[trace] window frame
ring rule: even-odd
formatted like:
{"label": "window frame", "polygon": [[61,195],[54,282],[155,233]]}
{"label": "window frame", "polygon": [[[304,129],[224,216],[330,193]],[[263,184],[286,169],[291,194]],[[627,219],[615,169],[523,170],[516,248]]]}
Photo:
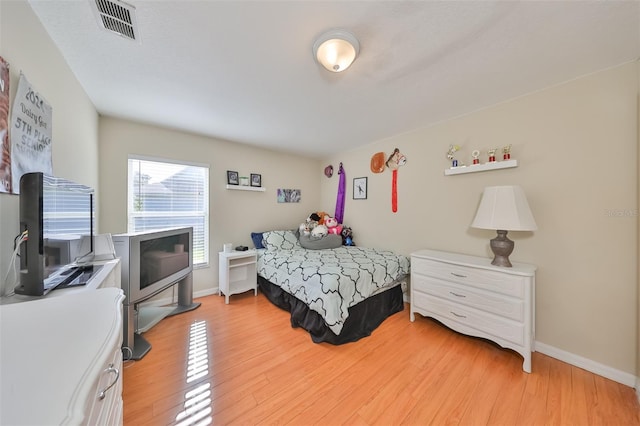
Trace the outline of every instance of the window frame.
{"label": "window frame", "polygon": [[[134,228],[134,219],[144,217],[144,218],[163,217],[167,215],[166,213],[144,212],[139,212],[134,209],[135,192],[133,187],[134,171],[134,161],[159,163],[163,164],[190,167],[198,167],[203,169],[205,175],[203,181],[203,211],[199,214],[193,217],[203,217],[203,261],[196,263],[194,258],[193,267],[195,269],[206,268],[210,266],[209,230],[210,216],[210,192],[209,188],[210,174],[210,164],[172,159],[130,154],[127,159],[127,228],[128,232],[137,232]],[[195,229],[194,231],[194,241],[195,239]]]}

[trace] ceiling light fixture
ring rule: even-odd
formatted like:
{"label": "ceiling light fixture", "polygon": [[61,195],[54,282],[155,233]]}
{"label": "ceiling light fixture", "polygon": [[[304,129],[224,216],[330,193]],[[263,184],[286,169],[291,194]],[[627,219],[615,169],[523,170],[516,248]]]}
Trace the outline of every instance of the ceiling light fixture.
{"label": "ceiling light fixture", "polygon": [[313,46],[313,54],[316,61],[329,71],[334,72],[342,72],[350,66],[356,58],[359,52],[359,43],[353,34],[347,31],[339,29],[334,29],[323,34],[316,40]]}

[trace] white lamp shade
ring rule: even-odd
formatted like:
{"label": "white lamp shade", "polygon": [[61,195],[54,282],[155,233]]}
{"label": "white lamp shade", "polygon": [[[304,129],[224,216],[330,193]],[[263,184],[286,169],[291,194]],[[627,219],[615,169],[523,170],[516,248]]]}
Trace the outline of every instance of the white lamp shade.
{"label": "white lamp shade", "polygon": [[485,188],[475,217],[471,225],[473,228],[513,231],[532,231],[538,229],[530,209],[524,192],[520,186],[494,186]]}
{"label": "white lamp shade", "polygon": [[356,38],[349,32],[342,30],[332,30],[319,37],[314,44],[313,49],[314,57],[323,67],[332,72],[340,72],[345,70],[353,63],[359,52],[359,44]]}

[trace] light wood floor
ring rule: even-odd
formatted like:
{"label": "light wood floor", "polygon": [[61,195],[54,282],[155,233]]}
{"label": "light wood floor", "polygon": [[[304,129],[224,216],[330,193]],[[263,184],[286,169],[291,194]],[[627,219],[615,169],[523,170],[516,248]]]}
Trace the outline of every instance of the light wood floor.
{"label": "light wood floor", "polygon": [[270,304],[263,295],[250,292],[232,296],[229,305],[224,305],[224,297],[212,296],[201,298],[202,306],[196,310],[165,319],[144,335],[153,348],[141,361],[124,363],[124,425],[254,424],[385,425],[405,424],[516,425],[552,424],[563,425],[640,425],[640,408],[633,389],[538,353],[534,354],[531,375],[522,371],[522,358],[514,352],[502,349],[487,341],[460,335],[432,320],[418,316],[414,323],[410,323],[408,307],[386,320],[372,335],[357,342],[339,346],[313,343],[306,331],[291,328],[287,313]]}

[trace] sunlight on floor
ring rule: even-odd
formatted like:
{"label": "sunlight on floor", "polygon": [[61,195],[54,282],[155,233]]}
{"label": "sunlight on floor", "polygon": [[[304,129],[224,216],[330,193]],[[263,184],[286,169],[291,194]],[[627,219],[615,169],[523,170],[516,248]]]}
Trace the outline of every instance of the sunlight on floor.
{"label": "sunlight on floor", "polygon": [[[184,410],[176,415],[176,426],[185,426],[189,425],[204,426],[212,423],[211,392],[211,383],[207,381],[188,391],[185,396]],[[209,358],[207,336],[207,329],[205,321],[196,321],[191,326],[189,336],[189,349],[186,383],[192,383],[205,376],[209,373]]]}

